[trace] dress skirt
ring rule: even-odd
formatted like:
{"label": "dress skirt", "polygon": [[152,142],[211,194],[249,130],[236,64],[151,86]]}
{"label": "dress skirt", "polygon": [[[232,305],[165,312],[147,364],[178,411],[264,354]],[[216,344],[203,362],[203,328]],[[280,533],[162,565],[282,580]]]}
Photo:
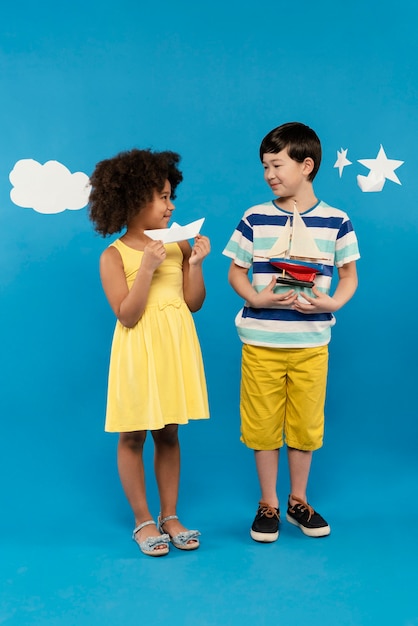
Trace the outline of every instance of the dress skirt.
{"label": "dress skirt", "polygon": [[[202,356],[193,318],[183,298],[182,275],[183,256],[178,244],[167,244],[167,258],[155,272],[145,310],[141,318],[133,328],[126,328],[117,320],[112,343],[109,372],[105,431],[111,432],[128,432],[142,430],[158,430],[169,424],[186,424],[189,420],[209,418],[207,390]],[[113,245],[118,248],[123,260],[128,286],[132,285],[143,252],[133,250],[118,240]]]}

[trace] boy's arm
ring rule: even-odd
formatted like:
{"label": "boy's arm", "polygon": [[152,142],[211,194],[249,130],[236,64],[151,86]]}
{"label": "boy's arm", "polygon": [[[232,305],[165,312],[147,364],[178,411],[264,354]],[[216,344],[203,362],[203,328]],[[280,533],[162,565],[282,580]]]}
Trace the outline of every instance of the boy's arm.
{"label": "boy's arm", "polygon": [[339,281],[332,298],[338,305],[338,309],[345,305],[352,297],[357,289],[358,283],[357,271],[356,266],[356,262],[353,261],[339,268],[338,269]]}
{"label": "boy's arm", "polygon": [[353,261],[338,268],[339,281],[335,291],[332,297],[321,292],[314,286],[312,289],[315,297],[311,297],[304,293],[300,293],[306,301],[306,303],[298,300],[294,303],[294,309],[303,312],[311,313],[326,312],[334,312],[340,309],[349,301],[356,291],[358,283],[356,264],[357,262]]}
{"label": "boy's arm", "polygon": [[232,262],[229,270],[228,277],[229,282],[238,295],[242,297],[247,302],[250,307],[257,308],[270,308],[282,303],[290,305],[294,303],[298,295],[292,290],[279,294],[274,293],[274,288],[277,284],[276,277],[272,277],[271,281],[262,291],[258,292],[252,286],[248,277],[248,273],[249,269],[239,266]]}

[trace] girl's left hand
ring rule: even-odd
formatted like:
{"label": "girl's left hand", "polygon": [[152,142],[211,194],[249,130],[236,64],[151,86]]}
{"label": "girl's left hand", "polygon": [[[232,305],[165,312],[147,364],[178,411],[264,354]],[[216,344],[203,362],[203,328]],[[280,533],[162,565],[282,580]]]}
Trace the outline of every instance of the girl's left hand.
{"label": "girl's left hand", "polygon": [[297,300],[294,302],[292,308],[302,313],[323,313],[325,312],[330,313],[339,309],[333,298],[318,290],[316,286],[312,286],[312,291],[315,297],[311,297],[302,291],[299,295],[306,301]]}
{"label": "girl's left hand", "polygon": [[189,265],[194,265],[201,264],[204,258],[209,254],[210,250],[210,242],[208,237],[198,234],[195,238],[191,253],[189,260]]}

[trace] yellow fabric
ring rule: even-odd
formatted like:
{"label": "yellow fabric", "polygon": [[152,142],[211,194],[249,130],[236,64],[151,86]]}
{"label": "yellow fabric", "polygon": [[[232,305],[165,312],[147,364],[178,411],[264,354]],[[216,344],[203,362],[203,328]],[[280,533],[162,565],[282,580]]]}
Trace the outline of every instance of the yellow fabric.
{"label": "yellow fabric", "polygon": [[280,349],[243,344],[242,353],[241,402],[241,440],[250,448],[256,450],[272,450],[282,447],[285,442],[290,447],[302,450],[316,450],[322,446],[324,426],[324,409],[328,363],[328,346],[309,348],[292,348]]}
{"label": "yellow fabric", "polygon": [[[171,423],[184,424],[193,419],[204,419],[209,417],[207,391],[201,351],[192,316],[183,298],[183,256],[178,244],[166,244],[167,257],[154,273],[146,308],[141,318],[133,328],[126,328],[117,320],[112,343],[109,372],[107,406],[105,430],[111,432],[124,432],[160,429]],[[112,245],[118,249],[122,257],[128,288],[132,286],[144,252],[134,250],[117,239]]]}

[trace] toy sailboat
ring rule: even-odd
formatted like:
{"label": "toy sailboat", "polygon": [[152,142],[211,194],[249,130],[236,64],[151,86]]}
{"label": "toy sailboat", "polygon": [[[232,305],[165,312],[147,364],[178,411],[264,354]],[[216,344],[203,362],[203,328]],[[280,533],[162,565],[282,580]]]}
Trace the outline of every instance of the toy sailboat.
{"label": "toy sailboat", "polygon": [[323,272],[323,265],[319,262],[326,260],[324,253],[319,250],[314,239],[308,229],[299,213],[295,203],[292,224],[290,218],[288,218],[282,233],[273,246],[269,253],[269,260],[272,265],[282,270],[282,274],[277,277],[277,282],[281,284],[292,285],[303,287],[312,287],[317,273]]}

